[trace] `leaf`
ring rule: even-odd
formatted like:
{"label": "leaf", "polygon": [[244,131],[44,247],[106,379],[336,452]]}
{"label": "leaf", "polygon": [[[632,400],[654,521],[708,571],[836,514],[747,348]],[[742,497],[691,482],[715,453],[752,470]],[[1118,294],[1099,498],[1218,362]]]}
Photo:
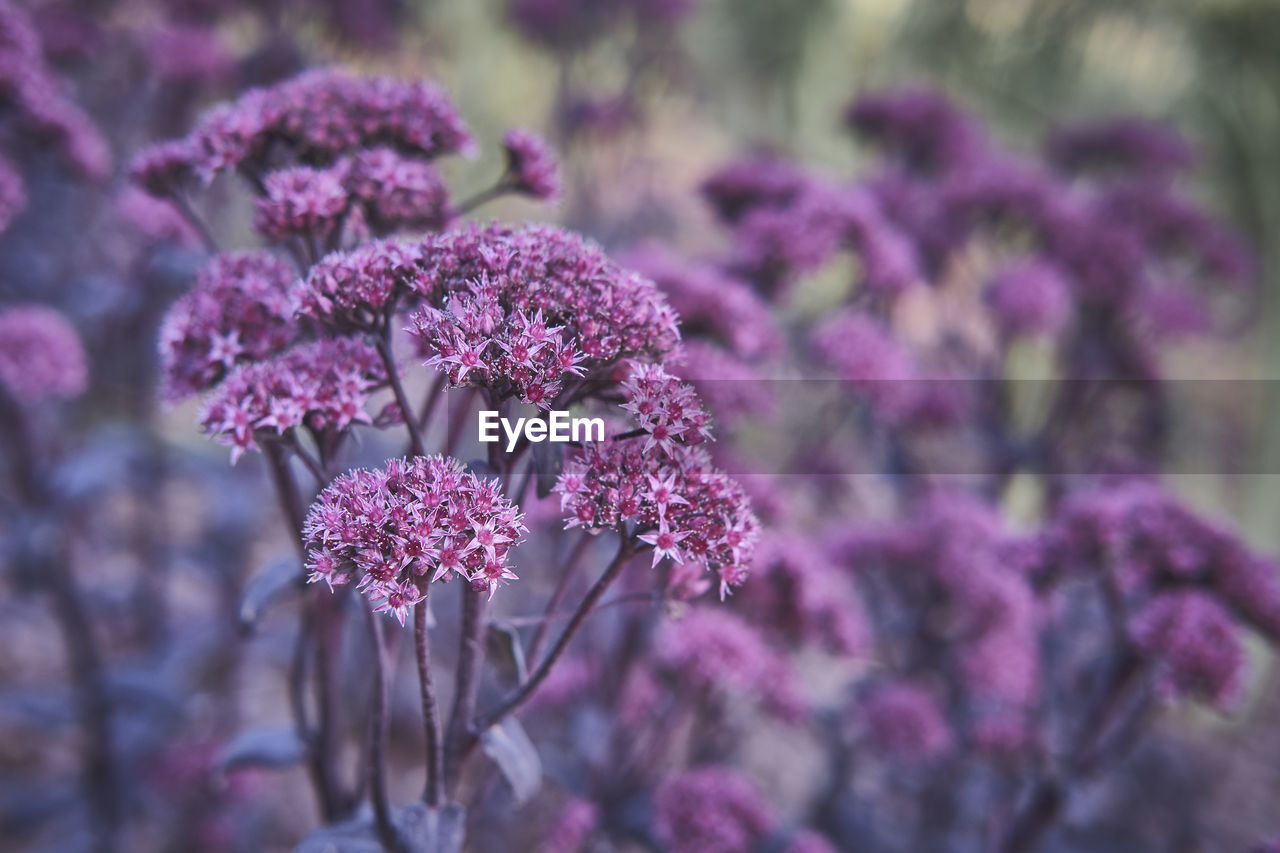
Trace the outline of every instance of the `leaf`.
{"label": "leaf", "polygon": [[295,731],[288,727],[263,727],[245,731],[237,736],[221,750],[215,766],[221,773],[244,767],[284,768],[297,763],[305,756],[306,747]]}
{"label": "leaf", "polygon": [[257,574],[249,581],[243,594],[238,612],[239,623],[242,631],[251,631],[262,614],[271,603],[292,587],[302,589],[304,576],[296,559],[290,557],[277,559],[265,569]]}
{"label": "leaf", "polygon": [[552,490],[556,484],[562,470],[565,453],[565,444],[557,442],[547,441],[533,444],[531,450],[531,464],[535,473],[536,493],[539,498],[544,498],[551,494]]}
{"label": "leaf", "polygon": [[322,827],[306,835],[294,849],[295,853],[385,853],[384,848],[377,838],[370,821],[366,818],[338,825]]}
{"label": "leaf", "polygon": [[395,819],[405,849],[411,853],[461,853],[465,836],[465,811],[462,806],[453,804],[433,809],[416,802],[403,808]]}
{"label": "leaf", "polygon": [[523,803],[536,793],[540,785],[542,773],[541,762],[535,747],[517,718],[508,717],[501,722],[492,726],[481,735],[481,743],[485,753],[494,761],[510,786],[517,803]]}
{"label": "leaf", "polygon": [[[461,853],[465,834],[465,810],[459,805],[449,805],[433,810],[418,802],[401,808],[394,818],[401,853]],[[378,838],[372,819],[366,815],[343,823],[318,829],[308,834],[295,849],[295,853],[387,853]]]}
{"label": "leaf", "polygon": [[511,684],[520,684],[527,680],[528,674],[526,657],[518,634],[513,627],[498,622],[490,622],[486,637],[486,650],[488,657],[498,670],[501,678]]}

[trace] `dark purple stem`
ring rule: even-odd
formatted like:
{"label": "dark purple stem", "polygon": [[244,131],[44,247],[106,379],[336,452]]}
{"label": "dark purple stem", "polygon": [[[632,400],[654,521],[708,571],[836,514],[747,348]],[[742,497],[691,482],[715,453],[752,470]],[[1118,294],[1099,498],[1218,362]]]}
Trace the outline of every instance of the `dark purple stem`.
{"label": "dark purple stem", "polygon": [[544,660],[523,684],[507,699],[481,719],[478,729],[483,730],[499,722],[527,702],[547,677],[551,669],[567,648],[576,633],[601,597],[621,572],[629,558],[635,553],[629,539],[624,538],[620,543],[616,555],[577,607],[568,624]]}

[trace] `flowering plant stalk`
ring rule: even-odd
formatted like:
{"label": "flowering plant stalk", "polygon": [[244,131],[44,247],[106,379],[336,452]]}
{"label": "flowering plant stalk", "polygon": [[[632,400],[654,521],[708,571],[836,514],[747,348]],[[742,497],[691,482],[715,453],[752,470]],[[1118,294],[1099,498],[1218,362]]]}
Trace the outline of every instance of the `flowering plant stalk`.
{"label": "flowering plant stalk", "polygon": [[[635,555],[652,550],[654,565],[666,558],[718,573],[722,591],[742,582],[749,565],[756,524],[745,496],[696,446],[709,436],[709,420],[694,392],[660,367],[679,340],[676,316],[651,281],[621,269],[589,242],[551,227],[451,226],[462,211],[505,192],[547,198],[557,192],[553,159],[538,138],[520,131],[506,136],[507,172],[472,201],[451,204],[431,162],[438,156],[470,149],[471,137],[442,93],[430,85],[320,71],[257,91],[210,112],[187,137],[146,150],[133,167],[138,182],[196,216],[186,196],[194,182],[228,170],[239,174],[257,194],[255,228],[275,251],[216,254],[166,320],[160,345],[171,399],[204,392],[203,429],[232,447],[232,460],[255,449],[267,458],[283,514],[311,582],[290,676],[290,698],[322,817],[328,823],[347,821],[367,798],[378,840],[387,849],[452,849],[469,761],[480,744],[512,776],[500,746],[518,709],[534,696],[595,606]],[[502,415],[521,404],[542,412],[590,405],[637,420],[604,447],[572,447],[559,482],[569,527],[587,528],[574,553],[585,554],[586,536],[613,532],[616,552],[545,654],[490,708],[482,704],[490,600],[517,577],[518,555],[530,530],[521,508],[533,478],[547,478],[526,437],[466,467],[453,456],[463,433],[452,425],[440,435],[442,409],[457,422],[470,417],[475,400]],[[394,809],[386,779],[387,706],[394,656],[382,613],[404,626],[411,617],[423,727],[425,783],[421,800],[434,829],[430,842],[409,841],[418,812]],[[375,676],[364,756],[367,778],[352,782],[338,765],[343,724],[337,661],[348,642],[346,599],[354,594],[364,600]],[[445,714],[430,629],[433,591],[452,581],[462,585],[451,706]],[[404,430],[408,452],[379,466],[335,474],[358,430]],[[415,408],[397,348],[410,343],[430,379],[422,405]],[[308,509],[295,460],[322,490]],[[411,239],[390,234],[426,227],[439,230]],[[538,629],[535,654],[548,636],[551,613]],[[375,395],[391,396],[377,415],[370,414]]]}

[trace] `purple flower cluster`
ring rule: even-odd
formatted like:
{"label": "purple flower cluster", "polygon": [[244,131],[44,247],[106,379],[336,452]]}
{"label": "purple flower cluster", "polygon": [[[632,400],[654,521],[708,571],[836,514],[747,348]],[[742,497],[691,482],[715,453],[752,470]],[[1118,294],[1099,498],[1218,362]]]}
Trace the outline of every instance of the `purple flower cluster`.
{"label": "purple flower cluster", "polygon": [[742,486],[712,465],[708,454],[694,443],[705,437],[707,417],[691,387],[679,382],[657,366],[635,366],[633,377],[623,383],[626,409],[634,413],[645,441],[633,433],[624,433],[609,441],[588,443],[566,462],[556,486],[568,527],[580,526],[590,530],[618,529],[653,548],[653,565],[666,557],[677,563],[690,562],[719,575],[721,596],[745,579],[758,536],[758,523]]}
{"label": "purple flower cluster", "polygon": [[335,170],[300,166],[271,172],[263,181],[265,195],[256,201],[255,230],[274,242],[283,242],[292,237],[308,237],[313,235],[327,241],[336,229],[348,206],[348,193]]}
{"label": "purple flower cluster", "polygon": [[344,183],[354,200],[360,201],[364,222],[375,234],[384,234],[401,228],[439,230],[447,225],[451,216],[447,187],[435,166],[429,162],[405,156],[390,148],[380,147],[359,151],[345,165]]}
{"label": "purple flower cluster", "polygon": [[763,536],[755,554],[752,582],[744,587],[736,600],[753,625],[763,626],[794,646],[816,646],[838,655],[861,656],[868,652],[872,642],[867,615],[845,572],[839,570],[834,561],[805,536],[773,534]]}
{"label": "purple flower cluster", "polygon": [[72,398],[84,392],[88,379],[87,357],[79,335],[63,315],[53,309],[36,305],[13,305],[0,312],[0,390],[21,403],[31,405],[50,398]]}
{"label": "purple flower cluster", "polygon": [[626,398],[622,408],[630,413],[646,436],[643,450],[648,451],[655,445],[670,454],[676,446],[694,446],[710,438],[709,418],[692,386],[681,382],[658,365],[635,364],[628,378],[622,382],[622,390]]}
{"label": "purple flower cluster", "polygon": [[526,402],[547,410],[561,391],[564,379],[583,375],[583,354],[575,349],[563,326],[548,326],[541,310],[531,313],[520,309],[502,310],[502,286],[484,277],[449,294],[446,308],[426,307],[412,315],[410,333],[416,338],[423,353],[428,355],[425,365],[444,371],[452,388],[473,384],[489,389],[499,400],[513,394]]}
{"label": "purple flower cluster", "polygon": [[402,625],[410,608],[424,597],[427,583],[458,576],[492,595],[498,585],[516,577],[509,564],[509,552],[525,531],[521,515],[503,495],[498,481],[477,478],[456,460],[436,455],[388,462],[384,469],[352,471],[337,478],[318,497],[308,513],[302,534],[310,550],[307,564],[310,582],[325,582],[331,587],[356,581],[356,588],[376,603],[375,612],[390,612]]}
{"label": "purple flower cluster", "polygon": [[166,316],[159,337],[165,398],[175,401],[213,387],[240,363],[258,362],[283,350],[296,339],[298,331],[288,290],[295,276],[285,264],[266,252],[226,253],[214,257],[198,273],[194,287],[174,304]]}
{"label": "purple flower cluster", "polygon": [[371,394],[386,382],[386,373],[377,353],[361,340],[337,337],[299,346],[270,360],[242,365],[230,373],[209,397],[199,420],[204,430],[232,447],[233,462],[246,450],[259,447],[259,436],[277,437],[302,426],[316,433],[341,431],[355,422],[370,423],[371,419],[364,408]]}
{"label": "purple flower cluster", "polygon": [[559,196],[561,191],[556,159],[546,142],[536,134],[522,129],[511,129],[503,136],[503,146],[507,159],[507,167],[504,183],[515,191],[542,200],[551,200]]}
{"label": "purple flower cluster", "polygon": [[735,355],[747,359],[776,354],[781,350],[781,333],[766,304],[745,282],[708,263],[695,264],[684,261],[668,250],[656,244],[644,244],[620,256],[620,263],[652,279],[663,292],[680,318],[681,335],[685,338],[701,338],[713,341]]}
{"label": "purple flower cluster", "polygon": [[407,241],[387,239],[366,243],[353,250],[331,253],[312,266],[293,289],[292,298],[298,315],[313,318],[335,328],[369,331],[379,331],[395,306],[397,298],[406,291],[405,281],[415,274],[422,256],[420,247]]}
{"label": "purple flower cluster", "polygon": [[709,766],[686,771],[661,783],[654,796],[655,828],[662,846],[673,853],[702,853],[713,850],[723,853],[750,853],[774,827],[776,820],[771,808],[747,779],[726,768]]}
{"label": "purple flower cluster", "polygon": [[26,13],[11,2],[0,2],[0,100],[6,108],[6,113],[32,138],[47,139],[56,145],[75,168],[88,178],[102,178],[109,172],[111,155],[106,142],[87,114],[64,94],[62,83],[46,61],[40,37]]}
{"label": "purple flower cluster", "polygon": [[877,685],[864,699],[860,709],[872,746],[894,756],[915,759],[927,759],[936,757],[948,751],[953,746],[953,736],[945,715],[934,692],[924,685],[905,681]]}
{"label": "purple flower cluster", "polygon": [[1161,593],[1143,605],[1129,623],[1135,644],[1158,662],[1164,689],[1174,696],[1197,695],[1222,708],[1232,707],[1241,695],[1246,660],[1238,629],[1230,613],[1215,597],[1198,590],[1182,590]]}
{"label": "purple flower cluster", "polygon": [[767,711],[785,720],[796,721],[804,715],[807,705],[794,679],[791,663],[785,655],[771,647],[752,625],[722,607],[710,606],[694,606],[680,619],[664,623],[655,641],[654,658],[659,671],[673,674],[684,687],[726,697],[733,701],[747,700],[759,703]]}
{"label": "purple flower cluster", "polygon": [[1115,172],[1163,181],[1188,170],[1196,164],[1196,152],[1184,138],[1163,124],[1131,117],[1120,117],[1059,128],[1050,136],[1047,146],[1048,156],[1055,165],[1069,173],[1095,172]]}
{"label": "purple flower cluster", "polygon": [[1014,335],[1028,335],[1051,334],[1060,330],[1067,320],[1072,306],[1068,281],[1053,264],[1033,258],[1013,263],[999,272],[990,283],[987,295],[993,315],[1001,328]]}
{"label": "purple flower cluster", "polygon": [[[546,406],[566,376],[605,376],[623,360],[661,361],[679,340],[675,314],[651,281],[625,271],[608,259],[598,247],[570,233],[548,226],[532,226],[517,231],[493,225],[483,228],[469,227],[426,238],[420,250],[423,261],[421,273],[408,284],[429,305],[410,317],[410,325],[425,354],[440,364],[457,366],[456,384],[462,384],[484,363],[474,378],[501,394],[518,393],[527,401]],[[548,337],[547,328],[559,328],[559,341]],[[529,344],[546,343],[532,354]]]}
{"label": "purple flower cluster", "polygon": [[319,167],[330,165],[346,154],[384,146],[406,155],[429,159],[443,154],[470,151],[474,142],[446,94],[433,83],[422,81],[406,82],[387,77],[359,77],[333,68],[308,72],[270,88],[249,90],[234,102],[212,108],[185,139],[146,151],[135,163],[134,174],[147,187],[170,185],[183,175],[197,175],[207,180],[222,171],[238,170],[257,175],[284,160]]}

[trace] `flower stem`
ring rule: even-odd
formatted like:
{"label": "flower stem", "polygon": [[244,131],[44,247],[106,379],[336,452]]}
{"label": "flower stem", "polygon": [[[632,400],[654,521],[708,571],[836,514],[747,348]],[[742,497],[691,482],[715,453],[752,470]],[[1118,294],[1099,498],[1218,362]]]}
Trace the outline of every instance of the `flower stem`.
{"label": "flower stem", "polygon": [[395,826],[392,821],[386,779],[385,745],[388,727],[387,690],[387,665],[382,626],[379,616],[366,607],[364,611],[370,635],[374,660],[374,683],[369,730],[369,759],[368,767],[370,791],[379,840],[387,851],[397,851],[400,846]]}
{"label": "flower stem", "polygon": [[478,729],[483,730],[499,722],[529,700],[549,674],[551,669],[567,648],[579,628],[604,593],[618,576],[628,560],[634,554],[630,540],[625,538],[620,543],[618,551],[601,576],[590,589],[575,611],[568,624],[544,660],[523,684],[505,701],[481,719]]}
{"label": "flower stem", "polygon": [[391,350],[388,333],[384,330],[383,334],[376,336],[376,347],[386,370],[389,381],[403,420],[409,435],[411,452],[417,456],[426,456],[425,448],[417,422],[402,385]]}
{"label": "flower stem", "polygon": [[424,596],[415,607],[414,620],[414,638],[423,716],[427,774],[423,797],[425,803],[431,807],[438,806],[440,799],[440,790],[443,773],[443,755],[440,742],[439,715],[431,671],[427,613],[426,590],[424,586]]}
{"label": "flower stem", "polygon": [[569,554],[561,570],[559,578],[546,607],[544,617],[536,630],[528,652],[528,660],[535,663],[538,659],[549,633],[553,615],[558,612],[570,587],[584,554],[594,540],[592,536],[584,533]]}

